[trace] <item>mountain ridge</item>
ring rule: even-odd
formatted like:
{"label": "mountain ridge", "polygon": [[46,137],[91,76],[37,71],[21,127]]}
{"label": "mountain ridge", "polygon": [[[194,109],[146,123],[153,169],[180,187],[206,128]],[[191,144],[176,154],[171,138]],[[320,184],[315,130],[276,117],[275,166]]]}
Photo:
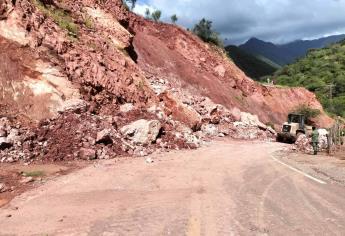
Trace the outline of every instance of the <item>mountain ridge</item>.
{"label": "mountain ridge", "polygon": [[292,63],[298,59],[306,55],[310,49],[316,49],[325,47],[333,43],[336,43],[344,39],[345,39],[345,33],[340,35],[336,35],[324,37],[318,39],[312,40],[297,40],[289,43],[283,44],[275,44],[271,42],[267,42],[259,39],[255,37],[250,38],[247,42],[238,47],[250,54],[261,55],[282,66]]}

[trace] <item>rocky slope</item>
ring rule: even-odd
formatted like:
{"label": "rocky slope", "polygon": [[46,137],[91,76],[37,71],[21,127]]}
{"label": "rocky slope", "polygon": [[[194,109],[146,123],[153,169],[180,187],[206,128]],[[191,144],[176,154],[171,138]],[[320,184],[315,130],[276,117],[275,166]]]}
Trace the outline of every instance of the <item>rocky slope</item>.
{"label": "rocky slope", "polygon": [[[262,122],[280,124],[286,120],[287,114],[300,105],[304,104],[314,108],[322,110],[322,107],[316,98],[314,94],[302,88],[293,89],[289,88],[279,88],[263,86],[256,82],[250,79],[228,59],[224,53],[200,41],[197,37],[182,29],[171,25],[161,24],[145,20],[135,15],[131,15],[132,29],[135,33],[134,42],[134,47],[138,56],[137,60],[139,67],[153,77],[164,79],[192,94],[209,97],[215,103],[221,104],[231,110],[235,107],[243,111],[249,112],[253,114],[257,114]],[[319,118],[318,122],[320,126],[326,126],[332,121],[323,113]]]}
{"label": "rocky slope", "polygon": [[[274,131],[266,126],[265,122],[281,123],[289,110],[302,103],[322,109],[314,95],[303,89],[280,89],[263,87],[249,79],[222,53],[202,42],[188,32],[175,26],[148,21],[125,10],[120,0],[98,1],[91,0],[57,1],[20,0],[16,1],[0,0],[0,52],[1,56],[0,67],[0,160],[9,162],[21,159],[29,162],[33,160],[52,160],[110,158],[119,155],[146,155],[157,150],[162,150],[198,147],[207,137],[228,135],[235,138],[266,139],[274,136]],[[319,122],[330,122],[323,114]]]}

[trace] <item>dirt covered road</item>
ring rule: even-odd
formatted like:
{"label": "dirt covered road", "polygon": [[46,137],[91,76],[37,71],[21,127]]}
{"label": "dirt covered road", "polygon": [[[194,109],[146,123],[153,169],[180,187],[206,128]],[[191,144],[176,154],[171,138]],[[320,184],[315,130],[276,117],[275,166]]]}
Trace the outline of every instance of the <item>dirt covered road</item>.
{"label": "dirt covered road", "polygon": [[276,143],[219,141],[194,151],[183,151],[153,156],[154,163],[146,163],[144,159],[129,160],[118,163],[111,161],[101,162],[76,172],[49,182],[43,186],[14,199],[11,204],[0,210],[0,235],[345,235],[345,189],[343,185],[314,176],[307,177],[303,171],[297,171],[282,162],[275,152],[284,146]]}

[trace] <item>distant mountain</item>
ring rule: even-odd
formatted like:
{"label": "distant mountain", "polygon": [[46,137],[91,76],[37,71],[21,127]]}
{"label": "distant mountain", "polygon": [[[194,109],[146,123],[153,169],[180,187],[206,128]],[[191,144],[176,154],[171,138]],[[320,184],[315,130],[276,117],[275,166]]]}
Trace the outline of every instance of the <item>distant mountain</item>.
{"label": "distant mountain", "polygon": [[269,75],[273,73],[278,69],[281,67],[268,59],[261,56],[257,56],[246,52],[238,47],[233,45],[230,45],[225,48],[229,56],[240,69],[244,71],[246,75],[252,78],[257,80],[264,76]]}
{"label": "distant mountain", "polygon": [[289,43],[280,45],[276,45],[272,43],[263,41],[256,38],[252,38],[244,44],[238,47],[244,50],[248,53],[256,55],[260,55],[271,60],[276,63],[283,66],[287,64],[293,63],[297,59],[305,56],[310,49],[317,49],[325,47],[333,43],[336,43],[344,39],[345,39],[345,35],[336,35],[322,38],[314,40],[299,40]]}

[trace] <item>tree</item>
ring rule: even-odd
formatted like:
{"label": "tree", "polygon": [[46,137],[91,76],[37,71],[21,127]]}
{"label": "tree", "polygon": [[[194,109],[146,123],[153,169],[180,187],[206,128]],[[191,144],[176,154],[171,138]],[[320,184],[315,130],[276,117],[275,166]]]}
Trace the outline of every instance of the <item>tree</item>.
{"label": "tree", "polygon": [[176,14],[175,14],[171,16],[171,20],[174,25],[178,20],[178,16],[177,18]]}
{"label": "tree", "polygon": [[152,12],[152,19],[157,22],[160,20],[162,12],[159,10],[154,10],[156,11]]}
{"label": "tree", "polygon": [[219,34],[212,29],[212,21],[206,20],[204,17],[199,23],[195,25],[192,31],[195,34],[205,42],[212,43],[218,46],[223,47],[223,43],[219,37]]}
{"label": "tree", "polygon": [[146,8],[145,13],[145,18],[150,19],[151,17],[151,13],[149,8]]}

